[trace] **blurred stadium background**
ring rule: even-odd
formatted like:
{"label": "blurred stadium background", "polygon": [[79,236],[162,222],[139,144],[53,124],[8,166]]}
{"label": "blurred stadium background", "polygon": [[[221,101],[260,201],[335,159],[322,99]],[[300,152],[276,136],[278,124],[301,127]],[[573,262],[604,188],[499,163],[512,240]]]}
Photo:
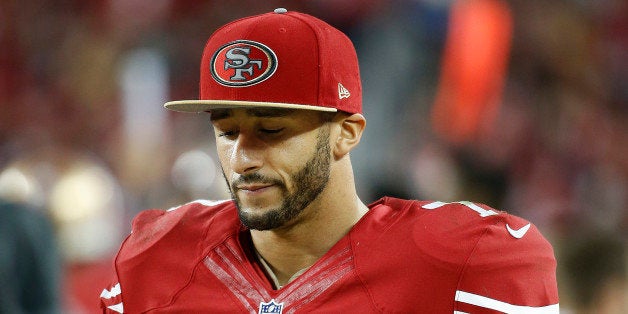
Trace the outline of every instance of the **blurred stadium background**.
{"label": "blurred stadium background", "polygon": [[[53,239],[56,245],[33,245],[33,253],[22,259],[11,251],[0,252],[0,260],[11,265],[32,263],[38,254],[55,257],[43,259],[43,267],[56,273],[48,278],[48,306],[64,313],[98,313],[97,299],[111,272],[112,257],[129,230],[132,217],[143,208],[167,208],[199,198],[220,199],[228,197],[214,153],[211,129],[206,115],[169,113],[161,107],[166,100],[197,98],[200,55],[207,37],[220,25],[243,16],[268,12],[278,7],[310,13],[346,32],[355,43],[362,70],[365,115],[369,122],[363,142],[352,155],[360,194],[367,203],[385,195],[424,199],[479,201],[523,217],[537,225],[554,245],[557,254],[562,313],[628,313],[628,296],[626,252],[628,236],[628,2],[621,0],[356,0],[231,1],[189,0],[0,0],[0,198],[48,220],[52,230],[43,229],[33,239]],[[1,284],[19,286],[22,292],[34,294],[31,278],[14,276]],[[22,231],[0,233],[0,243],[13,241],[33,228],[28,222]]]}

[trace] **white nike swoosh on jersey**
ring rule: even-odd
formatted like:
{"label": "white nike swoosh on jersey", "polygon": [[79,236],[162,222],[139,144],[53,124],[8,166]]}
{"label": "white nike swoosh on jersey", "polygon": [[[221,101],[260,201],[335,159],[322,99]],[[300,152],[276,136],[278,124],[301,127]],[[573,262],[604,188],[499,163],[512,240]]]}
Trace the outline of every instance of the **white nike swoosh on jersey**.
{"label": "white nike swoosh on jersey", "polygon": [[517,230],[513,229],[507,224],[506,223],[506,227],[509,233],[514,237],[518,239],[520,239],[526,234],[529,229],[531,225],[529,222],[528,224]]}

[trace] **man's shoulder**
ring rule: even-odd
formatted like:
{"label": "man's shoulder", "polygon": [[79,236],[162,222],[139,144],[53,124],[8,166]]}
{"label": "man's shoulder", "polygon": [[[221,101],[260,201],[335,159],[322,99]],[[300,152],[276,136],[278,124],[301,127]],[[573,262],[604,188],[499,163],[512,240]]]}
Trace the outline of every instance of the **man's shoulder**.
{"label": "man's shoulder", "polygon": [[149,295],[155,300],[167,303],[190,279],[197,265],[201,263],[210,248],[238,232],[241,227],[233,201],[201,201],[192,202],[166,210],[151,209],[140,212],[133,220],[132,231],[123,243],[115,259],[116,274],[119,285],[103,292],[102,298],[107,306],[121,306],[119,297],[121,290],[125,292],[124,308],[140,308],[145,305],[142,300]]}
{"label": "man's shoulder", "polygon": [[378,303],[384,304],[390,300],[401,302],[408,298],[407,294],[391,295],[386,291],[410,291],[430,298],[430,303],[458,301],[457,305],[471,303],[463,312],[469,313],[478,311],[477,306],[483,307],[484,303],[475,303],[466,297],[478,296],[484,300],[492,300],[497,302],[530,306],[543,306],[558,303],[555,273],[556,263],[551,245],[534,225],[526,220],[482,204],[470,202],[449,202],[406,200],[386,198],[372,206],[368,217],[351,236],[354,250],[355,264],[364,283]]}
{"label": "man's shoulder", "polygon": [[425,225],[431,226],[431,230],[438,230],[440,227],[441,233],[448,233],[455,231],[465,237],[473,234],[473,238],[479,241],[497,241],[501,243],[514,244],[529,241],[541,241],[546,242],[540,231],[530,222],[522,218],[504,211],[498,210],[487,205],[468,201],[450,202],[423,202],[420,206],[422,210],[427,211]]}
{"label": "man's shoulder", "polygon": [[[526,233],[522,231],[514,232],[519,229],[512,226],[526,225],[531,223],[522,218],[494,208],[484,204],[468,201],[459,201],[449,202],[417,200],[406,200],[387,197],[374,204],[377,205],[384,205],[391,208],[391,215],[397,215],[404,218],[400,223],[409,223],[413,224],[420,221],[424,224],[429,225],[435,230],[442,230],[445,232],[450,232],[452,228],[457,229],[467,228],[480,229],[497,225],[504,226],[504,231],[508,231],[511,236],[517,237]],[[512,228],[505,228],[507,224]]]}
{"label": "man's shoulder", "polygon": [[122,255],[130,254],[134,256],[148,250],[169,245],[185,246],[188,240],[197,243],[206,239],[210,226],[216,226],[212,235],[225,234],[239,229],[237,214],[234,202],[230,200],[215,201],[203,200],[198,200],[165,210],[159,209],[152,209],[141,211],[133,220],[131,233],[124,243],[120,251]]}
{"label": "man's shoulder", "polygon": [[428,246],[435,255],[435,251],[442,251],[444,256],[448,256],[457,251],[466,255],[478,246],[493,247],[495,254],[500,254],[499,249],[505,247],[523,247],[527,250],[517,250],[523,252],[533,249],[538,252],[553,256],[553,251],[550,244],[532,223],[520,217],[493,208],[484,204],[465,201],[452,202],[405,200],[386,198],[379,203],[390,207],[390,217],[398,216],[394,221],[393,230],[405,230],[407,238],[414,239],[418,247]]}
{"label": "man's shoulder", "polygon": [[231,200],[221,200],[217,201],[207,200],[196,200],[191,202],[170,208],[166,210],[160,209],[150,209],[144,210],[138,213],[133,220],[132,225],[132,233],[143,232],[151,229],[164,230],[164,227],[170,226],[172,227],[182,223],[190,223],[194,226],[210,222],[212,220],[228,214],[235,209],[235,203]]}

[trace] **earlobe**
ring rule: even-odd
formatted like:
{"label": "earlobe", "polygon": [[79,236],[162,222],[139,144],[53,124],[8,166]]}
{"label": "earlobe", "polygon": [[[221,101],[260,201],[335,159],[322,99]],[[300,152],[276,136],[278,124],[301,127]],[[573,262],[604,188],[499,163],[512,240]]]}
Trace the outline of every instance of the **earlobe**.
{"label": "earlobe", "polygon": [[367,122],[362,114],[353,114],[351,115],[340,115],[339,121],[336,121],[341,128],[336,141],[334,153],[336,158],[340,159],[349,153],[359,142]]}

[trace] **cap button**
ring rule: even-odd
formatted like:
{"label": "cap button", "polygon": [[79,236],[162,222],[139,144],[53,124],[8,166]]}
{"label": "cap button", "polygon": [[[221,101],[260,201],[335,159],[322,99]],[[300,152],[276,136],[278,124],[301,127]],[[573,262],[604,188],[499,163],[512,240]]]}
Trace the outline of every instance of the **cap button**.
{"label": "cap button", "polygon": [[287,9],[283,8],[276,8],[274,11],[274,13],[281,14],[287,13]]}

